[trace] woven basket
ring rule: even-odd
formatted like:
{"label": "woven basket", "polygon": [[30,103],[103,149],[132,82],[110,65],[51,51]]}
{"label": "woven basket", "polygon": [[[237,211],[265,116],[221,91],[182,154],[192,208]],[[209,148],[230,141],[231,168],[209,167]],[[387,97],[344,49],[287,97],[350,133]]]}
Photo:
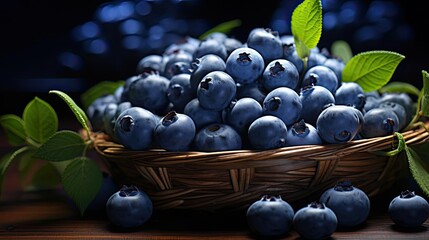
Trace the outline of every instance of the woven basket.
{"label": "woven basket", "polygon": [[[353,185],[362,189],[371,197],[376,195],[393,186],[402,172],[407,169],[407,162],[397,155],[390,157],[379,153],[396,149],[398,140],[395,136],[389,136],[358,140],[343,144],[317,145],[299,146],[260,151],[252,150],[242,150],[215,152],[170,152],[158,149],[146,151],[131,151],[118,144],[113,142],[104,133],[95,133],[95,148],[106,162],[115,180],[120,184],[134,184],[148,193],[157,209],[224,210],[246,208],[251,203],[265,194],[281,195],[283,199],[289,202],[296,202],[304,199],[314,194],[319,194],[340,180],[351,180]],[[429,141],[429,134],[424,127],[418,127],[412,130],[402,133],[408,146]]]}

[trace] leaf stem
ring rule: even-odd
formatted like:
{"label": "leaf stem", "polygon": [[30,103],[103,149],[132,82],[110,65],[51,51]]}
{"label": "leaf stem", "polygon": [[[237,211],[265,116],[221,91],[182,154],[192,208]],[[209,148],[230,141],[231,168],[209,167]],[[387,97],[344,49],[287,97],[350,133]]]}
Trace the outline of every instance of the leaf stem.
{"label": "leaf stem", "polygon": [[36,142],[32,139],[29,137],[27,137],[25,141],[26,141],[27,144],[33,147],[38,148],[43,144],[40,144]]}
{"label": "leaf stem", "polygon": [[423,97],[424,91],[420,91],[419,96],[417,100],[417,105],[416,113],[415,113],[413,118],[404,130],[405,131],[411,130],[411,129],[415,127],[415,125],[420,119],[422,115],[421,108],[421,102]]}

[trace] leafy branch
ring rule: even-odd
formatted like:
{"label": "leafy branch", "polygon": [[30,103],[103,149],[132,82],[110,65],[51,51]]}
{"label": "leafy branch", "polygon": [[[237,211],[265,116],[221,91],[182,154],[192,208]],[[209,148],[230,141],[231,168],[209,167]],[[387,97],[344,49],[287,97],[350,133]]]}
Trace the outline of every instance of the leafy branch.
{"label": "leafy branch", "polygon": [[[89,121],[84,111],[65,93],[53,89],[50,93],[58,95],[65,102],[75,115],[82,126],[87,132],[88,139],[84,140],[78,133],[68,130],[58,130],[58,118],[56,113],[49,103],[37,97],[28,103],[24,110],[22,118],[16,115],[10,114],[4,115],[0,117],[0,123],[4,129],[6,137],[10,144],[19,148],[4,156],[0,162],[0,191],[7,170],[13,161],[29,162],[34,164],[35,159],[42,160],[48,163],[39,168],[32,180],[42,179],[47,182],[47,176],[56,176],[60,175],[60,180],[66,193],[69,195],[79,208],[81,214],[83,214],[100,189],[102,182],[102,174],[100,169],[94,161],[87,157],[87,150],[94,144],[90,138],[91,126]],[[58,181],[56,177],[52,177],[53,185]],[[27,170],[31,166],[26,166]],[[42,175],[43,177],[35,178]]]}

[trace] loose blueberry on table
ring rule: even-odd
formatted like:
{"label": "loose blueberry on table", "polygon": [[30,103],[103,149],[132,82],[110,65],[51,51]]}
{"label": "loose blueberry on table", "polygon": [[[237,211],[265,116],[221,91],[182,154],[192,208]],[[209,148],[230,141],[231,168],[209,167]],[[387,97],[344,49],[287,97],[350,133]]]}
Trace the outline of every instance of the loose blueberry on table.
{"label": "loose blueberry on table", "polygon": [[333,187],[328,189],[322,194],[320,198],[320,202],[323,203],[334,212],[337,217],[338,223],[338,227],[349,228],[358,227],[366,221],[369,215],[370,211],[370,201],[366,193],[362,190],[352,185],[351,181],[340,181]]}
{"label": "loose blueberry on table", "polygon": [[429,215],[429,204],[426,199],[418,195],[416,195],[414,191],[406,190],[402,191],[400,195],[393,198],[389,205],[388,210],[389,215],[393,222],[397,225],[401,227],[410,228],[415,228],[420,226],[428,219]]}
{"label": "loose blueberry on table", "polygon": [[337,218],[334,212],[324,204],[315,201],[302,208],[295,213],[293,220],[293,225],[294,229],[302,238],[315,240],[318,239],[325,239],[329,237],[333,234],[337,227]]}
{"label": "loose blueberry on table", "polygon": [[280,236],[284,235],[288,233],[292,227],[294,214],[294,211],[290,204],[282,199],[281,196],[276,197],[268,195],[264,195],[260,200],[253,202],[247,210],[246,217],[248,225],[252,232],[256,234],[261,237],[273,237]]}
{"label": "loose blueberry on table", "polygon": [[148,195],[137,187],[133,185],[128,186],[124,184],[121,189],[112,195],[109,199],[106,204],[106,210],[107,216],[110,222],[117,227],[127,229],[136,228],[141,226],[147,222],[151,218],[153,211],[153,205],[151,200]]}

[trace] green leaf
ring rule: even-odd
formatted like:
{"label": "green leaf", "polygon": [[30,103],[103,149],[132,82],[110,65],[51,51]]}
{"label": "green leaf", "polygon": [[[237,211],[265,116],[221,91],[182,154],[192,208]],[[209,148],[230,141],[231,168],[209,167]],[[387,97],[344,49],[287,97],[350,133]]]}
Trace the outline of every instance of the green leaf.
{"label": "green leaf", "polygon": [[416,151],[409,147],[406,147],[406,152],[409,164],[409,167],[412,175],[415,180],[420,187],[426,195],[427,196],[429,196],[429,165],[421,159],[419,155]]}
{"label": "green leaf", "polygon": [[414,95],[418,97],[420,93],[420,90],[410,83],[404,82],[394,81],[396,82],[391,82],[387,84],[381,88],[379,90],[380,93],[396,93],[394,92],[401,93],[408,93]]}
{"label": "green leaf", "polygon": [[35,158],[36,157],[49,161],[55,162],[68,160],[84,155],[86,145],[84,141],[80,135],[75,132],[67,130],[63,130],[56,133],[51,137],[42,145],[39,148],[35,154]]}
{"label": "green leaf", "polygon": [[346,41],[342,40],[338,40],[334,42],[333,42],[331,47],[331,51],[332,55],[338,57],[345,63],[347,63],[353,56],[353,54],[350,46]]}
{"label": "green leaf", "polygon": [[101,81],[84,92],[81,96],[81,100],[83,107],[83,109],[87,109],[93,101],[105,95],[112,94],[117,90],[117,88],[124,85],[124,81]]}
{"label": "green leaf", "polygon": [[421,110],[423,115],[425,116],[429,116],[429,73],[423,70],[422,72],[423,78],[423,95],[421,101]]}
{"label": "green leaf", "polygon": [[418,145],[413,145],[409,148],[412,148],[419,156],[421,160],[425,162],[426,165],[429,165],[429,150],[428,152],[429,146],[429,142],[424,142],[426,143],[416,144]]}
{"label": "green leaf", "polygon": [[66,103],[72,111],[81,125],[88,133],[88,135],[91,130],[90,129],[90,122],[84,111],[76,104],[72,98],[65,93],[57,90],[52,90],[48,92],[51,93],[52,93],[57,95],[66,102]]}
{"label": "green leaf", "polygon": [[50,189],[54,187],[55,187],[61,183],[61,176],[53,165],[49,163],[46,163],[37,170],[37,171],[34,175],[31,182],[31,186],[26,188],[37,189],[37,190],[44,189]]}
{"label": "green leaf", "polygon": [[2,157],[0,161],[0,192],[1,194],[4,179],[6,172],[13,160],[17,159],[17,157],[23,153],[24,153],[32,148],[28,146],[24,146],[24,147],[18,149],[13,152],[7,154]]}
{"label": "green leaf", "polygon": [[305,0],[296,7],[292,14],[291,24],[292,34],[294,37],[295,44],[297,53],[300,58],[303,59],[308,57],[312,48],[316,47],[321,37],[322,31],[322,4],[320,0]]}
{"label": "green leaf", "polygon": [[36,148],[32,148],[21,154],[20,153],[18,169],[20,181],[22,186],[24,187],[28,186],[31,179],[29,177],[31,174],[34,168],[34,166],[39,159],[33,157],[33,156],[37,149]]}
{"label": "green leaf", "polygon": [[1,116],[0,117],[0,123],[3,128],[5,131],[6,137],[8,141],[12,146],[16,146],[24,144],[26,139],[26,134],[24,125],[24,121],[20,117],[13,114],[9,114]]}
{"label": "green leaf", "polygon": [[239,27],[240,26],[242,22],[238,19],[234,19],[226,22],[224,22],[212,28],[200,35],[199,40],[203,40],[204,39],[209,35],[215,32],[218,32],[228,34],[235,28]]}
{"label": "green leaf", "polygon": [[394,52],[388,51],[369,51],[360,53],[354,56],[350,60],[345,66],[342,73],[342,80],[345,82],[356,82],[362,87],[365,92],[368,92],[377,90],[389,82],[390,79],[399,63],[405,58],[403,55]]}
{"label": "green leaf", "polygon": [[68,195],[71,197],[78,207],[82,216],[87,207],[94,198],[99,190],[101,186],[102,182],[102,174],[98,166],[95,162],[90,159],[86,157],[78,157],[71,162],[66,168],[62,176],[62,180],[63,186]]}
{"label": "green leaf", "polygon": [[23,117],[24,125],[27,135],[32,139],[38,143],[43,143],[58,130],[58,118],[56,113],[52,107],[48,103],[37,97],[36,96],[33,100],[28,103],[24,110]]}

